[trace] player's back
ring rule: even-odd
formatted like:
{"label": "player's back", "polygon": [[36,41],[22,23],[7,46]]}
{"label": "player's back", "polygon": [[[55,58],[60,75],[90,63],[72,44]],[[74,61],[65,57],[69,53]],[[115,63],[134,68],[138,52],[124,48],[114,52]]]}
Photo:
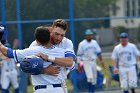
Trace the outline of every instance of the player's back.
{"label": "player's back", "polygon": [[[35,55],[41,52],[42,53],[46,55],[53,56],[60,58],[64,58],[67,53],[69,53],[69,49],[67,52],[65,49],[59,48],[52,46],[51,48],[47,48],[42,46],[37,46],[29,48],[22,50],[18,50],[14,51],[14,55],[15,54],[14,56],[19,55],[17,56],[17,60],[23,60],[24,57],[28,56]],[[36,75],[32,75],[32,79],[33,85],[36,85],[41,84],[43,85],[46,84],[44,85],[49,84],[57,84],[62,83],[63,80],[64,82],[64,77],[62,75],[63,72],[64,74],[63,70],[64,72],[64,67],[60,67],[60,72],[58,76],[57,77],[55,76],[44,74]],[[50,65],[51,64],[53,63],[51,62],[44,62],[44,67],[46,67]]]}

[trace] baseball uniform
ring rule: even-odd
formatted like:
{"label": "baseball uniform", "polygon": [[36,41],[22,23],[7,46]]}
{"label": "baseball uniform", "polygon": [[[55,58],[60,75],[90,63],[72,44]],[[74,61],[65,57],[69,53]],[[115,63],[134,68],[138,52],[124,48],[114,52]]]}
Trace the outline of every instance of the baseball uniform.
{"label": "baseball uniform", "polygon": [[78,62],[83,61],[84,65],[84,69],[86,74],[87,80],[87,81],[93,83],[91,84],[96,84],[97,79],[97,75],[96,62],[97,55],[101,54],[101,49],[97,42],[95,40],[91,40],[91,42],[86,41],[88,40],[82,40],[84,41],[80,42],[80,44],[79,44],[77,53],[78,59],[77,57]]}
{"label": "baseball uniform", "polygon": [[136,57],[139,56],[140,56],[140,52],[139,51],[135,45],[131,43],[129,43],[125,46],[121,46],[123,45],[119,44],[116,46],[115,47],[112,54],[112,59],[116,61],[117,63],[118,61],[119,72],[121,87],[124,90],[128,90],[129,86],[130,88],[134,88],[137,87],[137,80],[136,65]]}
{"label": "baseball uniform", "polygon": [[7,57],[7,59],[0,61],[2,62],[1,73],[1,83],[2,89],[6,89],[5,90],[9,88],[10,83],[11,83],[15,90],[16,89],[19,87],[18,80],[18,74],[16,68],[14,59],[8,59]]}

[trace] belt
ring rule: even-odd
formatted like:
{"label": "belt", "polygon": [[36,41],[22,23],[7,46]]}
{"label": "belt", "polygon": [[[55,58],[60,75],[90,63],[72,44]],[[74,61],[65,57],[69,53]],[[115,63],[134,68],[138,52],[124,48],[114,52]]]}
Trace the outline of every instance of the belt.
{"label": "belt", "polygon": [[136,66],[136,64],[132,64],[134,65],[119,65],[120,67],[124,67],[128,68],[134,66]]}
{"label": "belt", "polygon": [[[48,88],[47,87],[47,85],[38,85],[34,87],[35,90],[40,89]],[[57,87],[61,87],[61,84],[52,84],[52,85],[54,88]]]}

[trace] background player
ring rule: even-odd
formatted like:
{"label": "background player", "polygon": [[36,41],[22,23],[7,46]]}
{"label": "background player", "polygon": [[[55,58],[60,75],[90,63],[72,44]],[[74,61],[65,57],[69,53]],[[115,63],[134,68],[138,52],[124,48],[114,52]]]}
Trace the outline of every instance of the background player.
{"label": "background player", "polygon": [[85,39],[82,41],[80,43],[78,47],[78,49],[77,56],[78,56],[77,60],[78,62],[83,61],[83,64],[87,79],[88,83],[89,93],[94,93],[94,89],[97,79],[97,74],[96,63],[96,59],[97,55],[98,57],[104,67],[103,60],[101,54],[101,49],[97,42],[94,40],[93,39],[93,32],[89,29],[85,31]]}
{"label": "background player", "polygon": [[[47,27],[49,30],[51,34],[50,33],[51,37],[51,43],[55,45],[56,47],[66,49],[72,49],[73,51],[73,44],[71,40],[65,37],[65,34],[67,30],[67,22],[65,20],[61,19],[58,19],[54,20],[54,21],[52,26],[45,26],[43,27]],[[58,69],[53,67],[54,66],[50,66],[46,68],[44,68],[44,71],[45,73],[53,75],[53,73],[57,72],[59,71],[57,71],[53,69]],[[29,46],[31,47],[38,46],[37,42],[35,41]],[[65,80],[63,84],[63,85],[65,93],[67,93],[67,88],[66,87]],[[66,78],[67,78],[66,73],[65,71],[64,76]],[[42,55],[42,57],[46,55],[40,54],[41,57]],[[67,56],[67,60],[71,60],[68,58]],[[54,71],[53,70],[56,72],[51,72],[49,71]]]}
{"label": "background player", "polygon": [[[11,83],[14,89],[14,93],[19,93],[19,88],[18,79],[18,75],[16,67],[16,63],[15,63],[14,59],[10,58],[10,59],[5,56],[1,53],[0,55],[1,61],[2,59],[1,64],[1,79],[2,93],[9,93],[9,89],[8,91],[10,84]],[[7,42],[5,45],[6,47],[10,47],[10,46]]]}
{"label": "background player", "polygon": [[[61,69],[60,72],[60,74],[56,77],[57,76],[52,76],[44,74],[37,75],[33,75],[32,78],[33,85],[35,86],[35,93],[64,93],[64,91],[62,87],[61,88],[61,84],[64,80],[63,74],[64,72],[64,68],[67,67],[71,67],[73,64],[73,60],[65,61],[67,60],[62,60],[63,58],[61,57],[68,57],[72,59],[73,59],[74,55],[75,56],[73,51],[69,50],[65,50],[60,48],[55,48],[50,42],[50,33],[47,28],[42,27],[38,27],[36,30],[35,35],[35,39],[36,37],[37,43],[41,46],[31,47],[33,48],[28,48],[24,50],[16,50],[14,51],[5,47],[1,44],[0,46],[0,50],[1,50],[3,54],[7,55],[9,57],[13,57],[18,61],[16,62],[21,61],[27,56],[34,55],[40,52],[45,53],[43,54],[49,55],[48,58],[49,63],[47,62],[44,63],[44,65],[45,67],[52,63],[59,65]],[[54,57],[55,56],[57,57]]]}
{"label": "background player", "polygon": [[119,73],[121,88],[122,88],[124,93],[129,93],[128,89],[131,88],[132,93],[135,93],[135,89],[137,86],[137,80],[136,65],[136,60],[138,56],[140,59],[140,53],[136,46],[133,44],[128,42],[128,34],[126,33],[121,33],[120,36],[120,44],[119,44],[116,46],[115,47],[112,54],[112,57],[114,69],[114,73],[117,73],[115,74]]}

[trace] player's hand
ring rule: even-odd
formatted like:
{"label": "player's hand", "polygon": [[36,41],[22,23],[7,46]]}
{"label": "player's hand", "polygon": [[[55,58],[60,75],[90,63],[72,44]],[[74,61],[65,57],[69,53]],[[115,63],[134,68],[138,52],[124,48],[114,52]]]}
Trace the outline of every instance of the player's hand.
{"label": "player's hand", "polygon": [[48,55],[46,55],[42,53],[39,53],[35,55],[39,57],[40,57],[45,60],[47,61],[48,59]]}
{"label": "player's hand", "polygon": [[118,74],[119,72],[118,68],[114,68],[113,72],[115,73],[113,74]]}
{"label": "player's hand", "polygon": [[104,61],[101,61],[101,65],[104,70],[106,70],[107,69]]}
{"label": "player's hand", "polygon": [[43,68],[43,73],[46,74],[55,76],[59,76],[58,75],[60,71],[60,67],[54,66],[55,65],[51,65],[45,68]]}

